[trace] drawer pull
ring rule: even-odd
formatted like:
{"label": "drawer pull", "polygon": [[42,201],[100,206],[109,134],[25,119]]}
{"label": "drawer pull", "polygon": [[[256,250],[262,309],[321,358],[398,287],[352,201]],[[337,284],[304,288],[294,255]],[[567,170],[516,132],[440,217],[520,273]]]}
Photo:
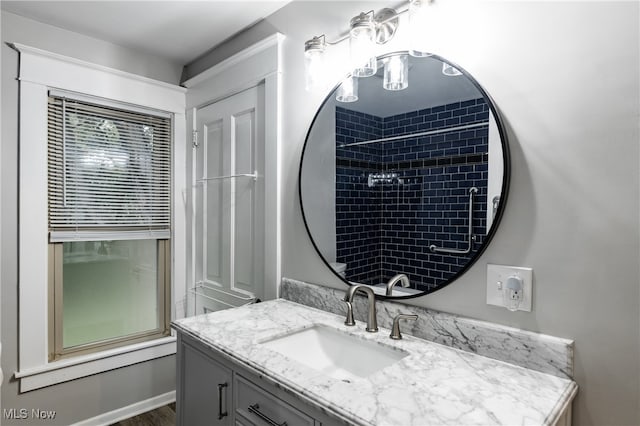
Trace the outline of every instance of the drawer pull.
{"label": "drawer pull", "polygon": [[254,414],[267,423],[272,426],[287,426],[287,422],[285,421],[281,423],[278,423],[266,415],[259,411],[259,405],[260,404],[256,403],[248,407],[248,411],[253,414]]}
{"label": "drawer pull", "polygon": [[224,390],[227,388],[228,384],[225,382],[226,383],[219,384],[217,385],[218,389],[218,407],[219,405],[218,420],[219,420],[229,415],[227,411],[223,411],[223,397],[222,395]]}

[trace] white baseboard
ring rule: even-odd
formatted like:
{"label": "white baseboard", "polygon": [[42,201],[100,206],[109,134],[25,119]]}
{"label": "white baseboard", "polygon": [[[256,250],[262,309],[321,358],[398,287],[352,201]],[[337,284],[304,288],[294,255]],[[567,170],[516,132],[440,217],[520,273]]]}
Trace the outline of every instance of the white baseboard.
{"label": "white baseboard", "polygon": [[167,393],[117,409],[77,423],[71,426],[106,426],[117,422],[146,412],[168,404],[174,402],[175,402],[176,392],[172,391]]}

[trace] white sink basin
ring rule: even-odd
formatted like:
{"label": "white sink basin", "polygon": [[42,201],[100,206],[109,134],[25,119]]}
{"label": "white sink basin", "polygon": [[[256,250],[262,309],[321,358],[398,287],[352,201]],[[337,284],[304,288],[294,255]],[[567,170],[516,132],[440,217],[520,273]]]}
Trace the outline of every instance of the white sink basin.
{"label": "white sink basin", "polygon": [[260,344],[289,358],[337,379],[349,382],[355,379],[365,377],[395,363],[409,354],[405,351],[375,342],[366,341],[333,328],[321,325],[316,325],[312,327],[268,340]]}

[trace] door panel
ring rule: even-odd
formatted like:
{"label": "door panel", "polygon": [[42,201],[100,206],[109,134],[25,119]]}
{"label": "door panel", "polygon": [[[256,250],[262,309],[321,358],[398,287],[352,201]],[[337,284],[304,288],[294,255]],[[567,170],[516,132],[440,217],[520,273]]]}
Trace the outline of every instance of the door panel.
{"label": "door panel", "polygon": [[[263,113],[260,103],[259,88],[253,88],[198,110],[196,123],[199,134],[203,136],[199,146],[196,150],[196,180],[200,185],[196,191],[195,203],[196,215],[194,234],[196,250],[196,287],[205,285],[206,295],[196,306],[197,314],[205,310],[220,310],[220,301],[226,306],[238,306],[253,298],[264,296],[264,158]],[[257,178],[237,175],[257,173]]]}
{"label": "door panel", "polygon": [[[264,220],[263,204],[258,204],[260,184],[250,179],[235,179],[235,236],[234,255],[236,260],[234,264],[234,288],[255,294],[259,293],[257,286],[263,284],[261,279],[263,264],[264,230],[262,224]],[[265,157],[261,151],[263,144],[257,145],[252,135],[257,134],[256,129],[257,124],[254,110],[235,117],[236,143],[236,166],[238,170],[256,170],[258,165],[256,159]]]}
{"label": "door panel", "polygon": [[[228,237],[223,231],[225,225],[229,220],[229,216],[223,209],[217,208],[224,204],[225,193],[222,180],[211,180],[206,182],[204,195],[206,202],[206,216],[203,211],[204,221],[203,237],[206,243],[203,247],[205,274],[207,281],[219,284],[228,281],[230,273],[228,267],[228,253],[225,257],[224,247],[229,244]],[[202,148],[204,153],[203,157],[207,159],[203,164],[203,177],[223,176],[226,172],[224,168],[223,131],[223,120],[218,120],[210,124],[204,124],[205,129]]]}

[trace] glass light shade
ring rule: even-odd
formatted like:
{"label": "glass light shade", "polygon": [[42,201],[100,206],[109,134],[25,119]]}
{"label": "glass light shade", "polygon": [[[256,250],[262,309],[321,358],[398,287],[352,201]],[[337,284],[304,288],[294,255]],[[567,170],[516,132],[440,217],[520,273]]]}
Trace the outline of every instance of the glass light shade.
{"label": "glass light shade", "polygon": [[305,52],[305,74],[306,78],[305,83],[305,87],[307,91],[318,91],[324,89],[326,77],[325,72],[325,65],[324,52],[319,50]]}
{"label": "glass light shade", "polygon": [[459,76],[463,74],[456,68],[449,64],[443,62],[442,67],[442,73],[447,76]]}
{"label": "glass light shade", "polygon": [[326,89],[326,79],[325,46],[324,41],[325,40],[315,37],[305,43],[305,89],[312,92]]}
{"label": "glass light shade", "polygon": [[387,59],[384,66],[383,85],[383,89],[395,91],[406,89],[408,86],[408,55],[393,55]]}
{"label": "glass light shade", "polygon": [[409,39],[409,54],[415,57],[423,57],[432,56],[430,35],[428,31],[430,26],[428,8],[432,0],[410,0],[409,7],[409,21],[408,25]]}
{"label": "glass light shade", "polygon": [[343,80],[340,86],[338,87],[336,95],[336,100],[340,102],[354,102],[358,100],[358,78],[351,76]]}
{"label": "glass light shade", "polygon": [[350,53],[353,70],[353,75],[357,77],[367,77],[373,75],[377,72],[377,66],[375,34],[375,25],[370,15],[361,14],[351,19],[350,42]]}

